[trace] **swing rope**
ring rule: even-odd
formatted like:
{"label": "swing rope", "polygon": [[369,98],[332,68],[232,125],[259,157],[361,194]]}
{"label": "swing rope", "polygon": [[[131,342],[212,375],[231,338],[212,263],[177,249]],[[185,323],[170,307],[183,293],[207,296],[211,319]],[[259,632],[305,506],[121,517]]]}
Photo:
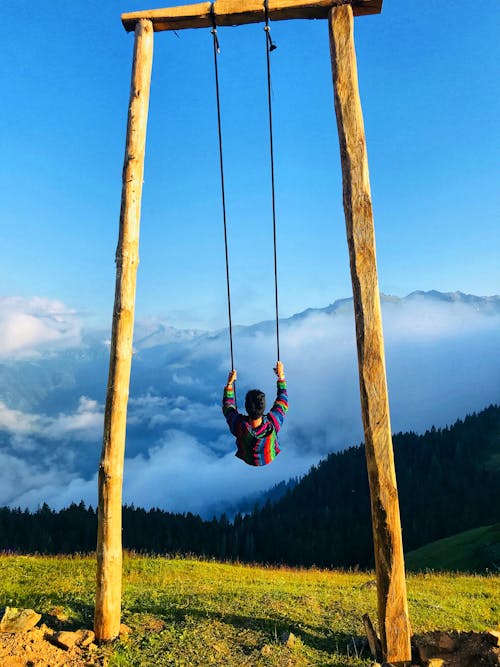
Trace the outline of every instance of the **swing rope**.
{"label": "swing rope", "polygon": [[220,98],[218,64],[218,56],[220,49],[215,18],[214,5],[212,1],[211,8],[212,28],[211,33],[213,37],[214,67],[215,73],[216,93],[218,128],[220,171],[223,219],[225,252],[227,295],[228,310],[229,332],[231,367],[232,371],[234,368],[234,362],[232,324],[231,297],[230,282],[229,259],[227,229],[227,221],[225,191],[224,168],[223,159],[222,136],[221,117]]}
{"label": "swing rope", "polygon": [[276,330],[277,360],[280,360],[279,318],[278,289],[277,248],[276,225],[275,185],[274,164],[273,120],[272,113],[272,95],[271,76],[270,53],[278,47],[273,43],[270,32],[269,19],[269,5],[268,0],[265,0],[264,4],[265,12],[265,25],[264,29],[266,37],[267,86],[268,92],[269,135],[270,139],[270,154],[271,176],[272,204],[273,230],[274,254],[274,270],[275,292],[275,308]]}
{"label": "swing rope", "polygon": [[[212,25],[214,64],[216,91],[220,171],[225,252],[228,313],[231,369],[234,369],[234,361],[231,300],[229,258],[227,230],[227,222],[223,155],[220,95],[218,60],[218,55],[220,51],[214,6],[212,1],[210,10]],[[267,77],[269,124],[271,179],[273,230],[274,264],[275,299],[276,339],[277,351],[277,360],[280,360],[279,319],[278,284],[277,256],[276,211],[275,198],[274,151],[272,106],[272,97],[270,53],[278,47],[273,43],[270,33],[268,0],[264,1],[265,12],[265,21]]]}

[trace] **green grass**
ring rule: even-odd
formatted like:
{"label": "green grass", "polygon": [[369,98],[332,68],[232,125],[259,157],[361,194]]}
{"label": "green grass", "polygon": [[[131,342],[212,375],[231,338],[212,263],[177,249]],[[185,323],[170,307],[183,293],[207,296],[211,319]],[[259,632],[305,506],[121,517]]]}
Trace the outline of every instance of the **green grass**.
{"label": "green grass", "polygon": [[405,555],[406,568],[413,571],[422,571],[428,569],[444,571],[479,572],[500,572],[500,523],[490,526],[482,527],[464,532],[429,544]]}
{"label": "green grass", "polygon": [[[367,612],[376,620],[376,596],[372,574],[330,571],[279,569],[190,560],[126,556],[124,563],[123,619],[135,632],[111,648],[109,667],[128,666],[201,666],[214,665],[259,667],[315,665],[335,667],[365,667],[371,664],[367,650],[358,658],[363,633],[361,616]],[[67,628],[92,627],[95,579],[95,560],[85,557],[0,556],[0,606],[31,607],[46,615],[54,607],[62,608],[68,616]],[[500,614],[500,577],[444,574],[409,575],[408,594],[413,630],[419,632],[435,629],[482,630],[497,625]],[[297,638],[294,646],[286,647],[278,640],[283,631],[292,631]]]}

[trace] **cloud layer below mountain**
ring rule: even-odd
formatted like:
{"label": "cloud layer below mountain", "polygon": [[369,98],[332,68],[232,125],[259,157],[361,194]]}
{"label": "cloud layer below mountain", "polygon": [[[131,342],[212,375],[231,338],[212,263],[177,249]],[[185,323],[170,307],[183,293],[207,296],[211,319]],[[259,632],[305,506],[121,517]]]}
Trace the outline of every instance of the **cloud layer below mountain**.
{"label": "cloud layer below mountain", "polygon": [[0,297],[0,326],[2,333],[0,344],[0,359],[33,358],[39,357],[50,350],[55,351],[66,348],[79,346],[81,342],[81,324],[74,310],[68,309],[62,302],[35,297],[31,299],[25,299],[18,297]]}
{"label": "cloud layer below mountain", "polygon": [[[174,511],[192,511],[207,516],[238,504],[247,495],[259,494],[280,481],[301,474],[328,453],[361,442],[362,435],[352,301],[344,301],[322,310],[312,310],[281,322],[281,348],[286,367],[291,407],[280,439],[283,452],[270,467],[251,469],[234,457],[234,446],[220,412],[220,395],[227,373],[227,333],[180,332],[160,323],[148,324],[147,335],[136,336],[129,414],[124,483],[124,501],[143,506],[158,506]],[[57,508],[82,499],[95,505],[108,354],[103,334],[82,334],[83,327],[76,314],[61,304],[40,300],[3,299],[0,303],[0,320],[11,327],[7,342],[0,349],[5,373],[0,388],[0,504],[35,508],[44,501]],[[443,426],[500,399],[500,299],[417,293],[403,299],[383,298],[383,311],[387,368],[393,430],[424,430],[432,425]],[[235,329],[235,362],[239,371],[238,397],[254,386],[261,386],[271,401],[275,390],[273,373],[275,342],[272,322]],[[23,324],[18,338],[15,334],[17,321]]]}

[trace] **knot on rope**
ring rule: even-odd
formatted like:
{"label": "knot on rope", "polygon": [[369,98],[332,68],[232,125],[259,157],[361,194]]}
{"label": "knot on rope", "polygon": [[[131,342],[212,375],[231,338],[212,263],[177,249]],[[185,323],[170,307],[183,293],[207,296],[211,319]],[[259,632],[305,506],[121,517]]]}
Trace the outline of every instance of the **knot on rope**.
{"label": "knot on rope", "polygon": [[265,21],[266,25],[265,24],[264,30],[266,33],[267,46],[269,51],[270,52],[274,51],[277,47],[277,46],[272,40],[270,32],[269,19],[269,0],[264,0],[265,17]]}
{"label": "knot on rope", "polygon": [[266,35],[269,52],[271,52],[278,48],[277,47],[277,46],[272,40],[270,32],[270,26],[266,25],[264,28]]}
{"label": "knot on rope", "polygon": [[216,18],[215,11],[214,2],[211,2],[210,11],[210,15],[212,23],[212,28],[211,33],[214,39],[214,47],[217,53],[220,53],[220,46],[218,38],[217,29]]}

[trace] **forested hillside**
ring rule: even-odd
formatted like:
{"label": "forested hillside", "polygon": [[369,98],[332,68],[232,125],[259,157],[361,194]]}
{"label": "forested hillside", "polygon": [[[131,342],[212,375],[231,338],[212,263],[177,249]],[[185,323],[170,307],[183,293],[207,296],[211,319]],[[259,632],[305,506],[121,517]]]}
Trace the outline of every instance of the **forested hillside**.
{"label": "forested hillside", "polygon": [[[411,433],[398,434],[393,437],[403,530],[404,547],[407,552],[434,540],[476,527],[500,521],[500,406],[491,406],[478,414],[469,416],[446,429],[432,429],[421,436]],[[304,565],[372,565],[373,556],[369,494],[364,448],[357,447],[331,455],[303,478],[299,484],[274,505],[268,505],[241,520],[237,518],[234,528],[252,536],[255,558],[260,561],[281,561]]]}
{"label": "forested hillside", "polygon": [[[245,516],[238,514],[232,523],[224,516],[207,522],[192,514],[173,514],[157,509],[123,508],[124,548],[156,553],[187,553],[260,562],[280,562],[294,565],[355,566],[367,567],[372,565],[372,545],[369,495],[364,448],[359,446],[331,455],[311,471],[275,503],[268,502]],[[432,429],[423,435],[408,433],[394,435],[394,442],[405,550],[412,550],[432,541],[470,529],[500,521],[500,406],[491,406],[480,413],[469,416],[446,429]],[[95,549],[96,512],[82,503],[56,513],[45,505],[34,513],[6,508],[0,508],[0,550],[51,553],[86,552]]]}

